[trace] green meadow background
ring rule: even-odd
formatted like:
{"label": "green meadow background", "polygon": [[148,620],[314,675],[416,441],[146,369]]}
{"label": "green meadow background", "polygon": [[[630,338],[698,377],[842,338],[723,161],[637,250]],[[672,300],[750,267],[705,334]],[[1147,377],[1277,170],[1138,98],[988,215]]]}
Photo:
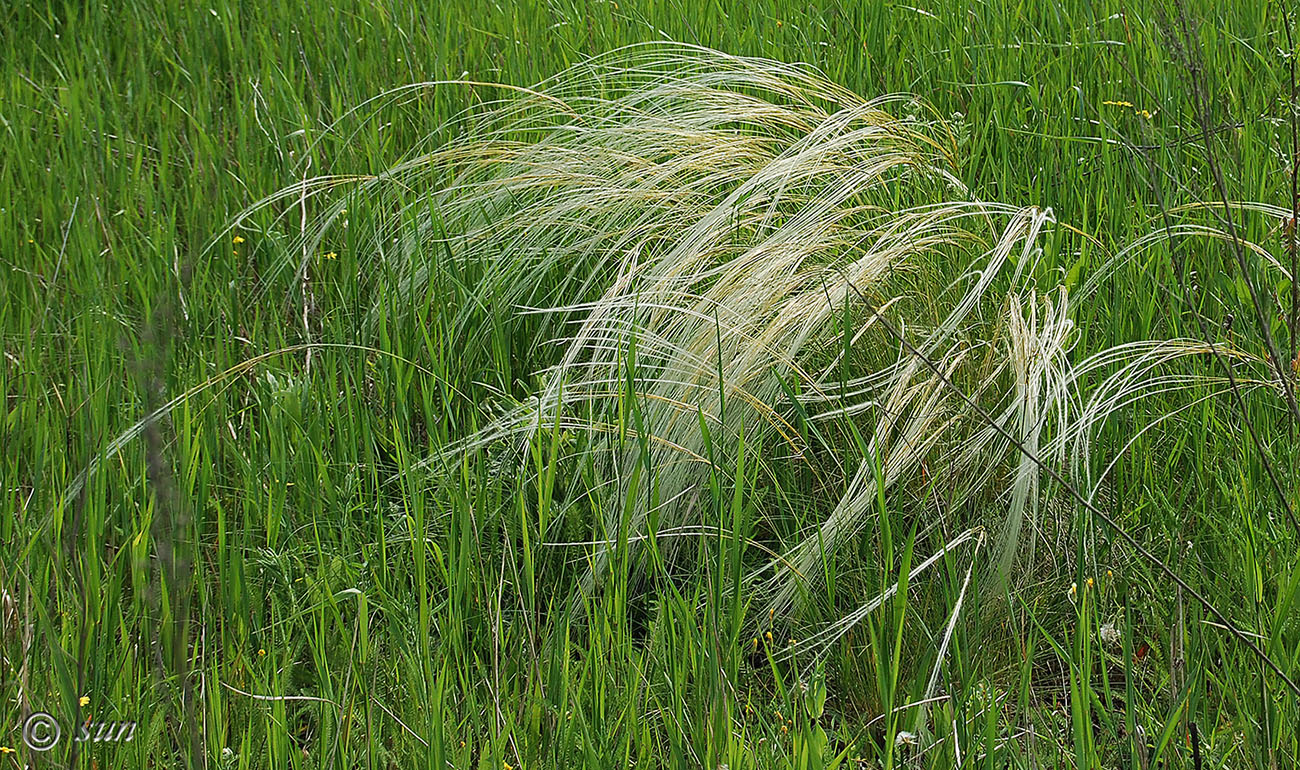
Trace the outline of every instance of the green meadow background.
{"label": "green meadow background", "polygon": [[[1152,566],[1131,558],[1101,522],[1063,510],[1063,543],[1080,557],[1077,575],[1012,596],[972,593],[947,656],[941,699],[916,707],[967,565],[958,554],[836,643],[820,666],[780,663],[768,652],[787,641],[744,636],[754,609],[718,575],[733,559],[761,556],[738,539],[700,538],[695,569],[647,585],[617,584],[572,605],[584,552],[538,542],[536,520],[551,504],[551,491],[501,483],[485,459],[464,462],[453,485],[428,485],[415,466],[433,450],[482,424],[481,398],[527,392],[540,353],[509,333],[510,307],[485,307],[481,345],[457,346],[431,311],[395,313],[371,335],[360,324],[376,289],[357,246],[384,213],[359,208],[310,263],[308,287],[269,273],[321,205],[289,196],[231,231],[233,217],[263,197],[311,176],[372,174],[463,129],[434,130],[462,110],[508,94],[488,83],[530,85],[592,55],[637,42],[670,40],[815,66],[857,94],[916,93],[960,129],[962,178],[978,199],[1051,207],[1059,220],[1093,236],[1077,251],[1049,249],[1043,275],[1086,276],[1105,256],[1158,226],[1159,205],[1215,198],[1186,75],[1167,28],[1194,19],[1212,109],[1212,143],[1232,198],[1291,206],[1285,5],[1267,2],[883,2],[437,2],[8,3],[0,12],[0,392],[0,652],[0,767],[398,768],[725,767],[1291,767],[1300,761],[1297,697]],[[1230,399],[1210,398],[1138,439],[1118,464],[1103,504],[1141,542],[1229,615],[1294,679],[1300,671],[1300,629],[1295,608],[1300,537],[1280,509]],[[1183,308],[1172,288],[1169,249],[1151,250],[1075,313],[1081,351],[1148,337],[1198,336],[1193,309],[1221,325],[1239,308]],[[912,543],[909,511],[882,505],[880,523],[836,570],[820,613],[778,621],[782,637],[806,634],[865,601],[943,543],[941,532]],[[138,721],[134,740],[119,745],[62,743],[42,755],[25,749],[19,727],[32,709],[64,720]],[[1295,501],[1296,429],[1268,398],[1247,403]],[[1146,419],[1191,401],[1196,393],[1119,414],[1102,434],[1098,453],[1114,453]],[[741,471],[714,500],[739,523],[773,515]],[[192,389],[196,391],[108,457],[103,451],[142,417]],[[408,82],[459,81],[418,90],[398,105],[372,109],[366,99]],[[1219,256],[1192,254],[1198,282],[1232,282]],[[567,473],[548,434],[533,446],[533,463]],[[565,521],[567,541],[600,538],[596,518]],[[1258,222],[1246,234],[1283,255],[1278,236]],[[78,474],[103,458],[80,494],[64,494]]]}

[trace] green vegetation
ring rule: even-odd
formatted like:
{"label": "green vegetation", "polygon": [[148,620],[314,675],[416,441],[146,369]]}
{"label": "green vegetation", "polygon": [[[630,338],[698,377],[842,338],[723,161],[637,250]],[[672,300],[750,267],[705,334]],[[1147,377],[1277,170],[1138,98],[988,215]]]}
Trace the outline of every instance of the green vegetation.
{"label": "green vegetation", "polygon": [[[3,277],[0,464],[0,769],[12,767],[798,767],[1288,767],[1300,762],[1300,695],[1284,677],[1300,680],[1300,499],[1293,232],[1296,20],[1280,3],[1010,3],[444,3],[341,2],[321,7],[277,1],[246,4],[17,4],[0,11],[0,258]],[[46,754],[25,747],[21,727],[30,711],[54,713],[66,735]],[[139,722],[129,743],[77,743],[71,727],[85,720]]]}

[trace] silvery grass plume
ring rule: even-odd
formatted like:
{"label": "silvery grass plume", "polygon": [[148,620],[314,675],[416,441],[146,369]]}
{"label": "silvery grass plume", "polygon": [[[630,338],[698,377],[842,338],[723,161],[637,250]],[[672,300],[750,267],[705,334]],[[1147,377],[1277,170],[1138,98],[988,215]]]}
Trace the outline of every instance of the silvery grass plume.
{"label": "silvery grass plume", "polygon": [[[944,548],[982,548],[990,531],[994,571],[1005,580],[1034,530],[1048,494],[1036,465],[995,428],[980,421],[951,385],[962,388],[1027,448],[1094,490],[1089,442],[1107,415],[1146,396],[1206,383],[1206,378],[1177,373],[1176,360],[1206,353],[1205,343],[1189,340],[1135,342],[1089,356],[1077,355],[1070,307],[1097,289],[1100,278],[1072,297],[1063,285],[1040,287],[1043,234],[1056,225],[1051,211],[972,199],[958,177],[962,148],[959,130],[910,95],[861,98],[811,68],[672,43],[626,47],[580,64],[531,88],[504,88],[507,96],[456,119],[464,131],[373,176],[311,178],[258,202],[248,213],[343,191],[284,253],[311,255],[359,198],[388,214],[361,244],[375,275],[391,276],[388,294],[368,312],[372,325],[396,305],[417,303],[440,276],[472,262],[482,273],[463,302],[433,295],[432,308],[466,349],[479,343],[484,307],[509,305],[550,355],[535,392],[425,462],[434,471],[455,456],[503,446],[519,450],[518,482],[534,472],[525,449],[540,430],[564,429],[581,437],[580,452],[622,498],[641,469],[652,469],[655,503],[644,493],[629,513],[612,504],[604,529],[635,543],[665,532],[718,532],[702,493],[711,474],[731,474],[739,441],[764,447],[759,478],[774,481],[781,465],[805,465],[835,492],[819,525],[774,548],[775,556],[745,580],[775,614],[815,596],[822,561],[873,523],[880,495],[906,503],[926,484],[943,484],[948,500],[979,502],[977,517],[959,505],[924,514],[923,530],[966,528]],[[597,543],[585,585],[599,585],[609,565],[610,546]],[[362,106],[368,109],[415,98],[428,82],[390,91]],[[112,442],[107,457],[137,436],[152,414]],[[818,638],[826,644],[848,628],[840,623]]]}
{"label": "silvery grass plume", "polygon": [[[877,496],[942,477],[961,500],[996,500],[1000,518],[973,522],[995,532],[993,565],[1006,578],[1043,505],[1038,468],[993,427],[979,424],[960,399],[876,322],[883,316],[1034,453],[1087,479],[1090,435],[1106,415],[1140,397],[1200,381],[1188,375],[1149,376],[1179,358],[1205,352],[1201,343],[1181,340],[1135,343],[1073,363],[1072,299],[1063,286],[1038,287],[1042,235],[1054,224],[1052,211],[973,200],[957,177],[961,148],[957,129],[910,95],[861,98],[811,68],[680,45],[637,45],[594,58],[477,111],[462,135],[370,178],[346,180],[351,188],[290,253],[311,253],[358,195],[394,212],[365,245],[378,272],[393,276],[390,295],[370,316],[423,296],[437,273],[468,262],[484,266],[468,301],[436,307],[465,346],[475,344],[484,306],[509,304],[522,316],[540,317],[536,343],[555,347],[535,393],[427,461],[432,468],[459,454],[505,445],[519,449],[521,477],[532,472],[524,450],[538,432],[557,428],[584,436],[582,452],[621,493],[640,468],[653,469],[657,503],[638,502],[630,515],[612,504],[604,530],[636,541],[664,531],[710,531],[701,494],[711,473],[730,474],[738,438],[767,447],[761,473],[771,478],[776,463],[807,464],[842,490],[822,521],[748,578],[774,611],[787,609],[814,591],[819,563],[873,522]],[[609,547],[597,543],[586,585],[598,584],[608,567]],[[262,203],[336,186],[332,178],[290,188]],[[424,83],[376,98],[399,102]]]}

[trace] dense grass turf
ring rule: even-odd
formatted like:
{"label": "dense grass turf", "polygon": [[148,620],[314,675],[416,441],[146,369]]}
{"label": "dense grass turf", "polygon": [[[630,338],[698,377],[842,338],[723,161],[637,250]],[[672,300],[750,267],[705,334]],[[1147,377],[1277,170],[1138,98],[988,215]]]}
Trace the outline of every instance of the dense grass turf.
{"label": "dense grass turf", "polygon": [[[953,127],[961,180],[977,199],[1051,208],[1059,220],[1034,271],[1044,286],[1080,286],[1116,252],[1162,226],[1162,209],[1222,197],[1292,207],[1289,47],[1281,4],[1190,2],[1184,10],[1142,2],[666,3],[590,3],[77,4],[14,3],[0,13],[0,227],[3,426],[0,430],[0,766],[144,767],[856,767],[861,766],[1288,767],[1300,761],[1298,695],[1103,522],[1062,496],[1042,516],[1035,559],[1004,592],[983,568],[991,555],[925,513],[949,503],[927,482],[881,492],[870,525],[822,567],[817,595],[784,618],[769,614],[734,578],[794,544],[843,494],[846,478],[790,471],[773,482],[758,465],[777,450],[735,436],[696,500],[714,524],[672,537],[679,558],[636,570],[615,522],[654,493],[655,466],[579,503],[565,496],[603,485],[567,430],[536,430],[517,481],[500,446],[468,454],[432,478],[420,463],[535,391],[550,355],[507,302],[478,305],[469,339],[445,311],[464,311],[484,265],[455,263],[417,302],[387,305],[386,275],[367,259],[394,211],[361,199],[310,253],[300,243],[326,205],[306,178],[372,174],[482,127],[460,112],[505,97],[584,59],[635,42],[670,40],[815,67],[861,96],[916,93]],[[1126,448],[1097,495],[1098,504],[1243,630],[1292,679],[1300,678],[1300,537],[1243,426],[1249,416],[1292,507],[1297,507],[1297,430],[1276,387],[1250,388],[1239,406],[1219,382],[1145,401],[1111,417],[1092,445],[1096,471]],[[1163,242],[1123,263],[1074,314],[1079,355],[1137,339],[1206,336],[1265,356],[1247,291],[1228,246],[1202,239],[1174,252]],[[116,745],[63,742],[40,757],[25,748],[20,728],[29,711],[49,711],[62,721],[138,721],[133,741]],[[1262,269],[1251,273],[1271,304],[1270,329],[1289,360],[1291,284]],[[785,652],[898,583],[900,589],[816,656]],[[1240,212],[1235,226],[1283,263],[1289,260],[1277,219]],[[1191,18],[1210,99],[1202,121],[1178,37]],[[593,592],[580,591],[595,540],[614,544],[612,576]],[[965,519],[1000,521],[1005,500],[968,500]],[[845,438],[822,448],[848,467],[862,459],[862,443]],[[422,81],[460,81],[411,90],[395,101],[366,102],[389,88]],[[237,213],[296,182],[293,189],[230,229]],[[289,261],[308,265],[303,277],[273,270]],[[1218,373],[1207,355],[1192,370]],[[844,356],[868,367],[870,350]]]}

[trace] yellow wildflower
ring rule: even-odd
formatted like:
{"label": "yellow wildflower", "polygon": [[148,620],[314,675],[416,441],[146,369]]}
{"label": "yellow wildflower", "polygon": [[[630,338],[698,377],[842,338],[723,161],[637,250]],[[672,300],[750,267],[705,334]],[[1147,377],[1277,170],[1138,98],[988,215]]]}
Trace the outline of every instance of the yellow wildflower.
{"label": "yellow wildflower", "polygon": [[1105,100],[1102,104],[1109,106],[1116,106],[1130,108],[1130,109],[1134,107],[1132,103],[1127,101]]}
{"label": "yellow wildflower", "polygon": [[8,746],[0,745],[0,754],[10,754],[15,753],[16,750]]}
{"label": "yellow wildflower", "polygon": [[237,235],[233,238],[232,242],[237,245],[245,242],[246,239],[241,236]]}
{"label": "yellow wildflower", "polygon": [[79,700],[79,704],[82,708],[90,704],[90,699],[88,695],[82,695]]}
{"label": "yellow wildflower", "polygon": [[259,657],[263,657],[267,654],[265,649],[258,648],[257,654]]}

